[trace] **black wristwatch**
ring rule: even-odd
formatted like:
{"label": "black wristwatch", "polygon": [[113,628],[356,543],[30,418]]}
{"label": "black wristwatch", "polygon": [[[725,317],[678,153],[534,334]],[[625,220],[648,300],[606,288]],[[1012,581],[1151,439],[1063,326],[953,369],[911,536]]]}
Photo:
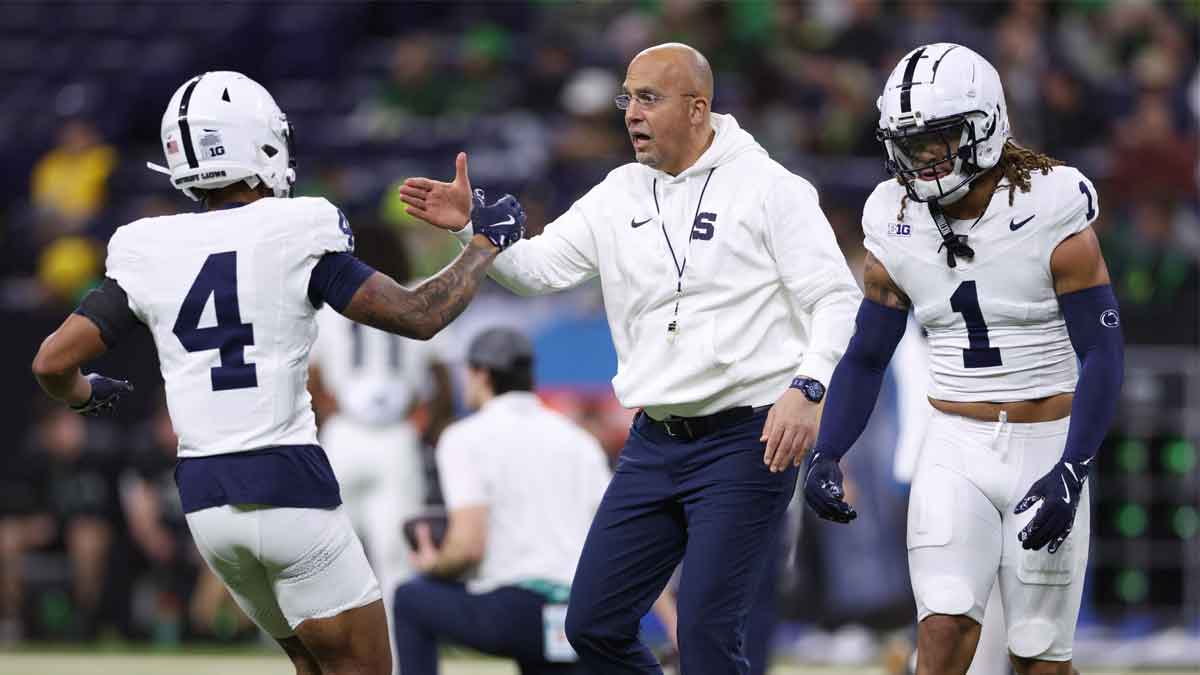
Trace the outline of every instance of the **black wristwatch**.
{"label": "black wristwatch", "polygon": [[797,389],[801,391],[808,400],[814,403],[820,403],[826,394],[826,388],[822,383],[814,379],[806,377],[796,377],[791,383],[790,388]]}

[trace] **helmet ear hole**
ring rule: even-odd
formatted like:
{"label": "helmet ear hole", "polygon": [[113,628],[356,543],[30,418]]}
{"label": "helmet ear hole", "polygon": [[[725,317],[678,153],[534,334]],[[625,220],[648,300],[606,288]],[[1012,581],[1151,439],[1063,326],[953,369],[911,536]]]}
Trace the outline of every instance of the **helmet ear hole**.
{"label": "helmet ear hole", "polygon": [[272,158],[278,154],[279,150],[271,145],[263,145],[261,148],[264,153],[268,158]]}

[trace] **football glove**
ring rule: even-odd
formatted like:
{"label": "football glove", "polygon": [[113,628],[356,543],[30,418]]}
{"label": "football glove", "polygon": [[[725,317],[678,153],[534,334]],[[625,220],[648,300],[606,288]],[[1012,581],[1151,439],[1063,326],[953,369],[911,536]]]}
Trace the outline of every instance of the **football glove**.
{"label": "football glove", "polygon": [[1037,550],[1049,544],[1048,552],[1052,554],[1057,551],[1072,529],[1082,490],[1087,478],[1088,466],[1084,463],[1062,460],[1045,475],[1034,483],[1025,496],[1014,508],[1014,514],[1022,514],[1040,500],[1041,505],[1031,521],[1019,532],[1018,537],[1024,549]]}
{"label": "football glove", "polygon": [[843,476],[837,460],[818,452],[813,452],[810,457],[803,487],[806,502],[821,518],[840,523],[849,523],[857,517],[857,513],[851,505],[844,501]]}
{"label": "football glove", "polygon": [[95,373],[86,375],[91,387],[91,394],[88,400],[81,404],[70,406],[72,410],[86,416],[92,417],[110,413],[118,399],[125,394],[133,391],[133,386],[127,381],[108,378]]}
{"label": "football glove", "polygon": [[471,219],[475,234],[482,234],[495,246],[502,251],[521,239],[524,234],[526,218],[525,212],[516,198],[508,193],[491,204],[485,204],[483,191],[477,188],[474,192]]}

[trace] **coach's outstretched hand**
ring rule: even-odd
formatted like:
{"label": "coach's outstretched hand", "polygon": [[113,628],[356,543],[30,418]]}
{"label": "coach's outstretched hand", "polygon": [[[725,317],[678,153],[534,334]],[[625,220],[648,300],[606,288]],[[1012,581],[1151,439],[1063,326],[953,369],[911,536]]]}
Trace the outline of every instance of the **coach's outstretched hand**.
{"label": "coach's outstretched hand", "polygon": [[810,458],[803,486],[805,501],[821,518],[840,523],[848,523],[857,517],[857,513],[851,505],[844,501],[843,476],[837,460],[824,455],[818,451],[814,451]]}
{"label": "coach's outstretched hand", "polygon": [[407,205],[410,214],[439,228],[454,231],[460,230],[470,221],[473,203],[471,185],[467,169],[467,156],[465,152],[459,152],[456,158],[456,175],[451,182],[437,181],[422,177],[408,178],[398,190],[402,201]]}
{"label": "coach's outstretched hand", "polygon": [[1048,553],[1055,553],[1072,530],[1082,491],[1088,475],[1088,465],[1062,460],[1044,476],[1034,483],[1025,496],[1014,508],[1014,514],[1022,514],[1040,500],[1042,504],[1030,522],[1019,532],[1018,537],[1024,549],[1039,550],[1048,543]]}
{"label": "coach's outstretched hand", "polygon": [[486,205],[483,190],[476,190],[473,199],[474,207],[471,214],[471,220],[475,235],[483,235],[496,247],[502,251],[523,238],[526,215],[522,207],[514,196],[507,194],[491,204]]}
{"label": "coach's outstretched hand", "polygon": [[91,395],[88,400],[81,404],[71,406],[72,410],[86,416],[97,416],[110,412],[122,395],[133,391],[133,386],[127,381],[108,378],[95,373],[85,375],[91,386]]}

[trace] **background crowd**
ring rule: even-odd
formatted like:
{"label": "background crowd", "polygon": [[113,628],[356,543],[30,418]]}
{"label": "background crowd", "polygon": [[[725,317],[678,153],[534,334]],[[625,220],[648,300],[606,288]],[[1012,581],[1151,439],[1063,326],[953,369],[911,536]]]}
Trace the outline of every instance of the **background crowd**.
{"label": "background crowd", "polygon": [[[963,42],[992,60],[1002,74],[1016,140],[1079,167],[1096,183],[1102,203],[1097,227],[1122,308],[1131,364],[1125,417],[1099,470],[1100,480],[1141,441],[1151,456],[1167,443],[1184,463],[1172,490],[1196,505],[1200,402],[1200,205],[1197,197],[1200,5],[1132,0],[961,2],[851,0],[711,2],[646,0],[635,2],[237,4],[113,3],[0,5],[0,323],[4,326],[0,418],[9,443],[0,457],[0,644],[28,638],[92,639],[111,632],[142,640],[231,639],[254,632],[201,565],[188,537],[172,481],[174,442],[147,333],[105,357],[96,368],[132,379],[137,390],[116,418],[98,422],[79,418],[41,397],[27,368],[39,342],[103,275],[104,245],[116,227],[137,218],[196,208],[144,163],[163,161],[157,132],[167,97],[186,78],[205,70],[238,69],[267,86],[296,128],[300,194],[325,196],[343,208],[357,232],[397,237],[403,245],[388,271],[401,280],[433,273],[458,251],[450,237],[407,216],[392,188],[409,175],[449,176],[455,151],[468,150],[475,185],[521,196],[534,234],[612,168],[633,158],[614,104],[629,57],[650,44],[681,39],[707,54],[716,72],[715,111],[733,114],[781,163],[814,182],[852,270],[862,267],[861,205],[885,172],[875,135],[876,97],[891,67],[914,45],[937,41]],[[864,518],[835,536],[806,521],[781,557],[780,612],[795,629],[779,638],[802,652],[827,631],[857,625],[894,630],[911,620],[903,550],[905,487],[892,469],[899,419],[892,411],[874,425],[852,474]],[[536,300],[515,299],[492,285],[439,343],[447,363],[460,367],[463,347],[477,328],[501,322],[518,326],[536,339],[540,393],[593,431],[611,453],[619,450],[631,413],[617,407],[607,381],[616,367],[596,287]],[[1200,630],[1200,554],[1193,508],[1191,525],[1162,530],[1185,541],[1160,561],[1148,533],[1144,570],[1177,569],[1178,583],[1128,595],[1127,548],[1094,546],[1093,566],[1115,565],[1113,586],[1092,582],[1081,629],[1111,636],[1165,629]],[[875,632],[841,629],[825,658],[875,645]]]}

